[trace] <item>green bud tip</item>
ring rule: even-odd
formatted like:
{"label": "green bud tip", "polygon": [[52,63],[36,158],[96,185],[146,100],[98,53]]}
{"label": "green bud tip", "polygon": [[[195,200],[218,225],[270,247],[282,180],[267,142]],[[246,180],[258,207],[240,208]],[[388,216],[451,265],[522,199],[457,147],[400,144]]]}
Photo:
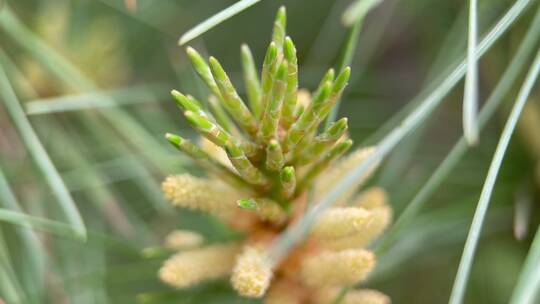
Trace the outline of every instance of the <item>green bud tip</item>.
{"label": "green bud tip", "polygon": [[328,82],[325,82],[320,92],[316,97],[314,100],[314,104],[324,102],[330,94],[332,90],[332,82],[330,81],[326,81]]}
{"label": "green bud tip", "polygon": [[329,81],[333,81],[335,76],[335,70],[332,68],[330,68],[323,77],[324,82]]}
{"label": "green bud tip", "polygon": [[239,207],[242,209],[250,210],[254,210],[257,209],[258,205],[256,201],[254,199],[248,198],[250,199],[239,199],[237,202],[238,207]]}
{"label": "green bud tip", "polygon": [[183,138],[177,135],[171,133],[167,133],[166,132],[165,137],[169,142],[175,146],[180,146],[183,140]]}
{"label": "green bud tip", "polygon": [[284,49],[284,53],[285,57],[288,61],[291,61],[295,59],[296,55],[296,50],[292,40],[288,35],[285,39]]}
{"label": "green bud tip", "polygon": [[277,140],[273,139],[268,143],[268,150],[270,151],[274,151],[278,149],[279,149],[279,144]]}
{"label": "green bud tip", "polygon": [[337,153],[342,153],[344,152],[352,146],[353,142],[351,139],[348,139],[338,144],[335,148]]}
{"label": "green bud tip", "polygon": [[332,124],[329,128],[328,130],[328,134],[331,136],[335,136],[342,133],[344,131],[348,128],[348,119],[346,118],[341,118],[341,119],[333,123]]}
{"label": "green bud tip", "polygon": [[172,91],[171,89],[171,94],[173,97],[178,106],[182,107],[183,109],[183,105],[181,99],[184,98],[184,95],[178,91],[173,89]]}
{"label": "green bud tip", "polygon": [[285,23],[286,21],[286,10],[285,6],[281,6],[278,10],[276,17],[276,22],[279,21],[281,23]]}
{"label": "green bud tip", "polygon": [[295,171],[294,167],[290,166],[287,166],[286,168],[285,166],[281,172],[281,176],[282,181],[287,182],[291,182],[295,175]]}
{"label": "green bud tip", "polygon": [[287,75],[287,67],[288,65],[286,61],[283,61],[280,65],[278,69],[276,74],[276,78],[279,80],[285,80]]}
{"label": "green bud tip", "polygon": [[224,69],[220,63],[215,57],[211,56],[210,56],[208,61],[211,69],[212,73],[217,81],[222,81],[228,77]]}
{"label": "green bud tip", "polygon": [[217,59],[215,58],[216,57],[210,56],[208,60],[210,66],[213,67],[221,67],[221,65]]}
{"label": "green bud tip", "polygon": [[275,43],[273,42],[271,42],[267,50],[264,60],[264,64],[267,65],[271,64],[275,59],[277,55],[277,48]]}
{"label": "green bud tip", "polygon": [[186,52],[190,57],[195,56],[200,56],[198,52],[192,47],[191,46],[187,46],[186,48]]}
{"label": "green bud tip", "polygon": [[198,64],[202,62],[203,60],[202,56],[193,48],[190,46],[189,45],[186,49],[186,52],[188,56],[194,64]]}
{"label": "green bud tip", "polygon": [[204,130],[209,130],[213,128],[213,124],[206,119],[202,117],[194,112],[188,110],[184,112],[184,115],[189,122],[198,127]]}
{"label": "green bud tip", "polygon": [[184,95],[178,91],[176,90],[172,90],[171,93],[176,103],[180,108],[185,110],[196,111],[200,110],[200,109],[193,97],[189,97]]}
{"label": "green bud tip", "polygon": [[338,92],[342,90],[346,85],[350,77],[350,73],[351,71],[350,67],[347,66],[342,70],[336,79],[333,89],[334,92]]}

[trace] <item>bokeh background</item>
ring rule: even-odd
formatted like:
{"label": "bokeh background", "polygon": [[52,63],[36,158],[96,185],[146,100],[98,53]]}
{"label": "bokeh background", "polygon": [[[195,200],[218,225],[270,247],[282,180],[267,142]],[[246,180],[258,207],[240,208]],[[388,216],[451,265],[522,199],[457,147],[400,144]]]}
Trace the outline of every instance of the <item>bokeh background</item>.
{"label": "bokeh background", "polygon": [[[188,290],[174,290],[157,281],[157,268],[170,253],[159,248],[165,234],[176,227],[200,230],[212,243],[239,237],[214,219],[194,212],[173,209],[164,200],[158,187],[165,175],[187,171],[200,174],[200,170],[163,140],[165,131],[195,137],[168,94],[173,87],[203,99],[208,93],[192,68],[177,39],[193,26],[236,2],[229,0],[129,0],[12,0],[0,8],[0,64],[18,99],[0,97],[0,208],[32,216],[30,225],[9,213],[1,216],[0,261],[0,297],[7,303],[203,303],[257,303],[237,297],[225,280],[206,283]],[[339,115],[349,117],[350,134],[356,146],[376,143],[393,126],[392,117],[414,106],[413,99],[448,71],[467,52],[467,1],[386,0],[368,15],[359,36],[352,63],[352,78],[342,102]],[[503,125],[525,74],[525,69],[511,87],[500,108],[481,133],[479,144],[470,150],[426,202],[420,213],[379,259],[378,268],[366,284],[389,294],[395,303],[443,303],[447,301],[476,204]],[[507,303],[537,227],[540,180],[540,92],[535,87],[512,141],[497,182],[468,287],[466,303]],[[299,57],[301,86],[313,90],[327,68],[339,65],[349,30],[340,20],[352,0],[263,0],[188,43],[196,48],[219,59],[243,93],[239,52],[241,43],[249,44],[259,65],[270,39],[274,15],[280,5],[287,6],[288,34],[294,39]],[[463,82],[459,83],[430,117],[395,149],[370,183],[386,187],[398,217],[462,134]],[[516,51],[539,5],[533,1],[523,15],[480,61],[480,102],[489,96]],[[65,203],[49,185],[54,171],[59,172],[88,229],[88,241],[80,241],[66,225],[52,226],[34,220],[47,219],[59,223],[72,223],[75,219],[61,207]],[[480,0],[479,5],[479,33],[485,33],[515,1],[501,0]],[[44,149],[30,139],[22,121],[28,119]],[[48,156],[55,167],[43,169],[36,158]],[[14,102],[20,106],[20,113],[14,110]]]}

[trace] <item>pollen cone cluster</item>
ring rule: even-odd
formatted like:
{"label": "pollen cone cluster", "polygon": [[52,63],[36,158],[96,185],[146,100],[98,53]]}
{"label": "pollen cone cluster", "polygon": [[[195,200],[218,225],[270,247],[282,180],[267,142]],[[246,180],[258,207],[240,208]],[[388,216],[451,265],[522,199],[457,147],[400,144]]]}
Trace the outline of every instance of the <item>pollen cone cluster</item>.
{"label": "pollen cone cluster", "polygon": [[[246,99],[241,96],[218,60],[212,57],[206,60],[194,49],[188,47],[187,54],[200,77],[207,85],[211,94],[204,104],[194,97],[172,90],[174,99],[188,121],[203,137],[194,142],[174,134],[165,135],[172,145],[192,158],[208,175],[203,178],[186,174],[168,177],[161,186],[165,196],[173,205],[212,214],[246,236],[244,240],[220,244],[206,244],[200,235],[183,230],[171,233],[166,240],[167,247],[179,251],[163,264],[158,276],[167,284],[179,288],[192,286],[202,281],[229,276],[233,287],[242,297],[263,298],[264,303],[330,303],[339,293],[340,288],[362,282],[375,266],[376,256],[364,247],[382,233],[391,220],[392,212],[384,189],[372,187],[355,196],[358,189],[375,169],[376,164],[336,201],[335,205],[318,217],[305,241],[296,247],[284,258],[276,260],[270,252],[274,242],[292,224],[300,219],[308,207],[307,197],[310,191],[316,201],[331,189],[352,169],[374,153],[375,147],[360,148],[344,157],[352,145],[347,133],[347,118],[342,118],[322,128],[322,124],[340,97],[349,79],[350,71],[348,67],[336,73],[330,68],[312,94],[298,87],[298,65],[295,46],[285,32],[285,8],[280,8],[276,18],[272,39],[262,63],[262,70],[259,75],[249,48],[244,44],[241,49]],[[390,302],[388,296],[373,290],[361,289],[348,292],[343,303],[386,304]]]}

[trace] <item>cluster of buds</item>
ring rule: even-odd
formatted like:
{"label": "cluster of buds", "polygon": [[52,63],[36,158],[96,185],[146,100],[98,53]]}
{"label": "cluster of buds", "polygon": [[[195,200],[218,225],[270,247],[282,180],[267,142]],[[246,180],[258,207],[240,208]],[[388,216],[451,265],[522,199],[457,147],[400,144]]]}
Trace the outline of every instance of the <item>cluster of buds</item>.
{"label": "cluster of buds", "polygon": [[[200,143],[196,144],[177,135],[167,133],[166,137],[173,146],[188,155],[206,171],[208,177],[197,177],[187,174],[168,177],[161,185],[165,196],[174,205],[206,212],[220,218],[232,228],[245,234],[244,240],[218,244],[206,244],[201,236],[189,231],[174,231],[167,239],[167,245],[179,252],[164,263],[159,273],[163,282],[178,288],[186,288],[203,281],[229,275],[232,287],[243,297],[264,298],[264,303],[330,303],[342,287],[362,282],[374,267],[377,258],[365,246],[382,232],[391,220],[392,212],[383,189],[372,187],[354,197],[357,189],[370,172],[356,181],[356,187],[344,192],[334,205],[317,219],[305,241],[279,260],[270,254],[270,249],[282,232],[302,217],[307,208],[308,192],[316,202],[351,169],[374,152],[372,147],[361,148],[343,157],[352,144],[347,133],[347,118],[341,118],[320,131],[320,126],[340,97],[349,79],[350,71],[348,66],[335,75],[333,68],[328,71],[313,94],[298,88],[298,66],[295,45],[285,33],[286,15],[283,7],[277,13],[272,40],[264,58],[261,75],[259,77],[250,49],[244,44],[241,49],[245,86],[248,103],[244,103],[221,64],[213,56],[206,60],[195,50],[188,47],[187,53],[196,71],[211,91],[208,101],[208,108],[191,96],[173,90],[172,95],[188,121],[202,136]],[[361,303],[384,304],[390,302],[388,297],[375,290],[362,289],[349,292],[341,303]]]}

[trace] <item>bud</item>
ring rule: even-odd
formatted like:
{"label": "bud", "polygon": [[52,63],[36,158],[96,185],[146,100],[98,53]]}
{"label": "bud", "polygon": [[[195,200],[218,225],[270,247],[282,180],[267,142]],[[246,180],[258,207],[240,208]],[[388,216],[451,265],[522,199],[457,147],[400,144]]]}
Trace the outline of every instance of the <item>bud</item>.
{"label": "bud", "polygon": [[241,199],[237,201],[237,205],[242,209],[249,210],[257,210],[258,206],[257,201],[256,201],[253,199]]}
{"label": "bud", "polygon": [[257,122],[238,94],[227,74],[216,58],[210,56],[209,61],[210,68],[221,94],[223,98],[223,104],[227,110],[231,115],[248,134],[255,136],[257,132],[258,128]]}
{"label": "bud", "polygon": [[240,248],[238,244],[226,244],[209,246],[207,247],[179,253],[166,260],[159,272],[159,276],[162,281],[177,288],[183,288],[192,286],[205,280],[216,279],[225,276],[231,272],[235,261],[235,258]]}
{"label": "bud", "polygon": [[191,61],[193,66],[201,78],[207,85],[214,95],[216,95],[220,100],[222,97],[216,82],[207,63],[197,51],[191,47],[187,47],[186,52]]}
{"label": "bud", "polygon": [[[261,298],[269,292],[264,304],[328,303],[332,300],[320,302],[317,294],[331,294],[337,288],[353,284],[364,279],[375,265],[375,254],[360,248],[379,235],[391,221],[392,213],[383,190],[374,188],[350,203],[352,195],[371,172],[355,181],[351,188],[342,192],[337,204],[352,203],[350,207],[337,207],[312,213],[308,201],[317,201],[339,182],[345,175],[373,153],[375,148],[361,149],[337,164],[334,163],[351,148],[352,142],[347,135],[348,123],[345,117],[322,128],[321,124],[340,98],[350,78],[350,69],[346,67],[337,73],[331,68],[324,75],[312,97],[306,90],[299,90],[297,50],[291,38],[286,35],[286,10],[282,6],[276,15],[271,42],[265,54],[260,78],[250,48],[243,44],[241,48],[241,57],[247,101],[243,101],[221,64],[212,56],[206,62],[193,48],[187,48],[187,52],[197,72],[211,90],[208,110],[192,97],[173,90],[172,95],[189,122],[203,137],[200,147],[176,135],[166,134],[170,143],[190,156],[213,176],[217,175],[233,185],[229,186],[211,178],[198,178],[187,174],[168,177],[162,186],[165,197],[175,205],[198,210],[217,216],[230,226],[246,234],[247,241],[228,249],[220,245],[187,251],[176,255],[164,264],[160,272],[161,279],[176,287],[190,286],[203,280],[216,278],[232,271],[231,284],[240,295],[252,298]],[[181,249],[197,247],[204,241],[197,233],[179,230],[172,233],[166,239],[168,248]],[[311,233],[303,246],[290,250],[296,238],[295,232],[305,224],[313,223]],[[353,304],[357,301],[373,301],[377,304],[383,304],[371,293],[358,294],[353,292],[354,297],[346,294],[345,303]],[[302,219],[305,214],[314,216]]]}
{"label": "bud", "polygon": [[336,238],[340,238],[362,233],[370,226],[373,219],[373,213],[363,208],[353,207],[335,207],[327,210],[318,217],[312,229],[311,235],[318,239],[332,240]]}
{"label": "bud", "polygon": [[229,216],[234,209],[234,202],[239,199],[241,194],[218,180],[194,177],[194,176],[187,174],[182,175],[168,176],[162,184],[162,190],[166,199],[170,201],[173,205],[201,211],[225,217]]}
{"label": "bud", "polygon": [[274,171],[278,171],[282,168],[284,163],[284,159],[281,147],[278,141],[274,139],[270,140],[270,141],[267,146],[266,155],[266,166],[268,170]]}
{"label": "bud", "polygon": [[187,110],[195,112],[201,114],[202,110],[199,103],[193,97],[189,98],[178,91],[177,90],[173,90],[172,89],[171,94],[179,107],[184,110],[187,111]]}
{"label": "bud", "polygon": [[346,67],[340,73],[332,85],[331,91],[329,95],[319,103],[314,102],[314,106],[312,110],[316,119],[308,131],[310,131],[317,128],[319,124],[323,121],[330,112],[335,105],[337,101],[340,97],[345,87],[350,76],[350,68]]}
{"label": "bud", "polygon": [[332,94],[338,94],[342,92],[347,84],[350,77],[350,73],[351,71],[350,67],[347,66],[340,72],[335,81],[332,90]]}
{"label": "bud", "polygon": [[252,54],[249,48],[245,43],[241,47],[241,59],[244,77],[244,80],[246,91],[251,109],[256,117],[260,117],[262,111],[261,100],[261,85],[258,78],[258,72],[257,72]]}
{"label": "bud", "polygon": [[268,143],[269,140],[277,137],[277,133],[280,119],[282,106],[285,95],[286,88],[287,64],[284,60],[279,66],[274,82],[271,96],[266,104],[262,119],[261,127],[258,136],[259,143]]}
{"label": "bud", "polygon": [[294,44],[289,36],[285,38],[284,52],[285,58],[288,63],[287,88],[283,106],[282,111],[282,122],[283,126],[287,129],[294,123],[296,117],[294,116],[296,110],[298,86],[298,67],[296,50]]}
{"label": "bud", "polygon": [[375,257],[372,252],[362,249],[349,249],[340,251],[325,251],[307,258],[303,260],[301,268],[301,276],[303,281],[310,286],[339,286],[357,283],[365,279],[375,265]]}
{"label": "bud", "polygon": [[281,6],[278,11],[275,18],[274,26],[272,36],[272,40],[276,45],[277,48],[280,53],[282,51],[285,36],[286,24],[286,10],[284,6]]}
{"label": "bud", "polygon": [[332,84],[334,80],[335,74],[335,70],[332,68],[330,68],[325,74],[321,80],[314,94],[313,93],[314,96],[319,95],[323,87],[326,83],[328,83]]}
{"label": "bud", "polygon": [[[332,238],[334,239],[327,238],[323,240],[323,246],[328,249],[337,250],[352,248],[360,248],[365,246],[382,234],[392,221],[392,210],[390,206],[385,204],[385,205],[378,206],[371,209],[367,209],[369,219],[358,226],[358,230],[351,234],[340,237]],[[365,208],[352,207],[348,208],[356,208],[366,210]]]}
{"label": "bud", "polygon": [[[230,161],[226,160],[229,164],[220,161],[219,157],[216,155],[211,155],[189,141],[177,135],[167,133],[166,137],[169,142],[178,149],[193,158],[195,162],[205,169],[211,171],[208,173],[213,173],[234,185],[243,187],[247,184],[236,174],[231,170]],[[215,146],[214,144],[209,141],[208,142]]]}
{"label": "bud", "polygon": [[302,139],[312,127],[316,126],[317,121],[320,121],[316,115],[314,108],[317,104],[321,104],[325,100],[327,99],[330,94],[332,86],[331,82],[326,82],[321,89],[319,94],[315,95],[311,104],[306,109],[298,119],[291,127],[286,136],[284,141],[285,147],[285,151],[292,151],[295,147]]}
{"label": "bud", "polygon": [[275,43],[271,42],[268,48],[264,59],[261,76],[261,84],[262,88],[261,97],[261,109],[265,108],[270,99],[275,75],[277,67],[277,48]]}
{"label": "bud", "polygon": [[282,192],[282,196],[286,198],[290,198],[295,192],[296,188],[296,176],[294,167],[290,166],[284,167],[280,174],[280,181],[283,193]]}
{"label": "bud", "polygon": [[242,296],[253,298],[260,298],[265,294],[270,284],[273,275],[271,262],[265,252],[260,249],[250,246],[246,246],[238,258],[234,267],[231,282],[235,290]]}

